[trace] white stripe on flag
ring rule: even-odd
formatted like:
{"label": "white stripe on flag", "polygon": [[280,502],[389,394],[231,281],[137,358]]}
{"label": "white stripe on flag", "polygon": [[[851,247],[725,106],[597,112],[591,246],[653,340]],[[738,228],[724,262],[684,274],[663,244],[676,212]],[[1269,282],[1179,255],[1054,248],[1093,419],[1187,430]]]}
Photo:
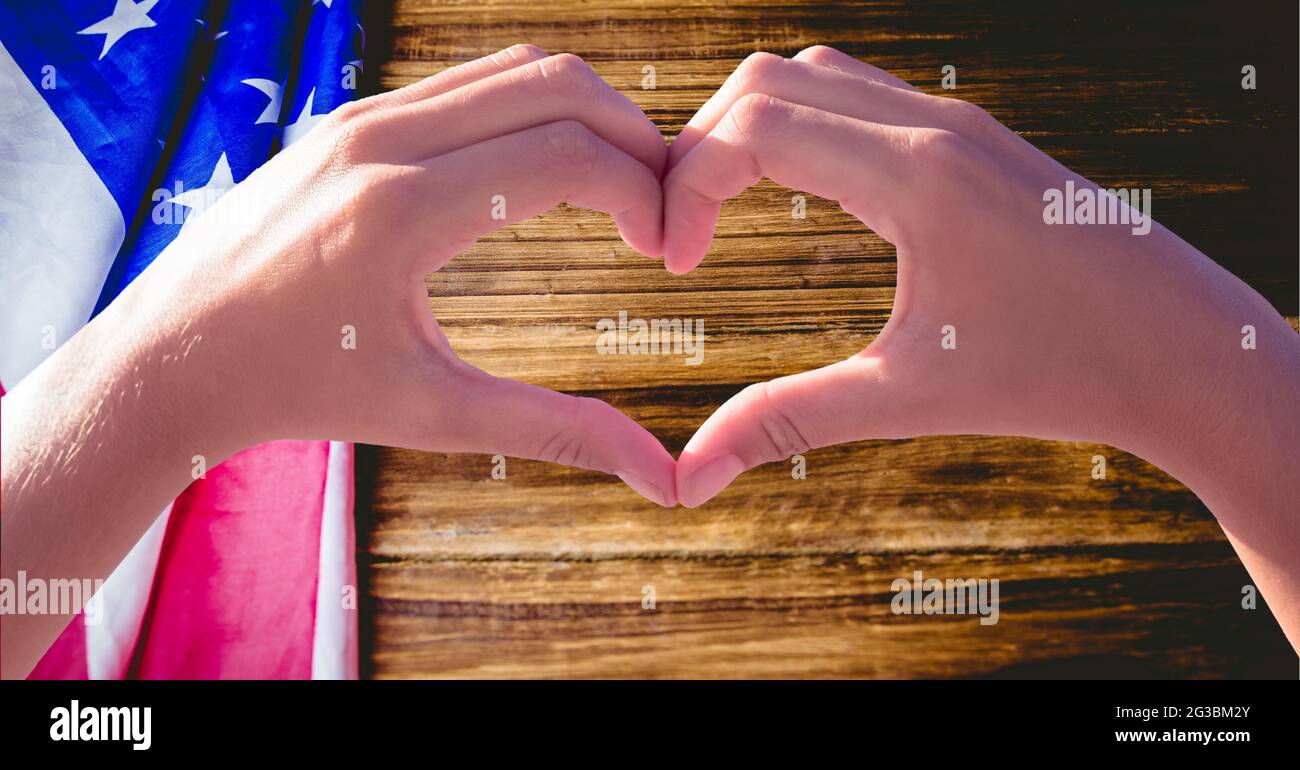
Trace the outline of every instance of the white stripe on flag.
{"label": "white stripe on flag", "polygon": [[9,390],[88,321],[108,272],[124,238],[125,225],[114,198],[37,89],[0,42],[0,382]]}
{"label": "white stripe on flag", "polygon": [[354,679],[358,677],[356,568],[353,511],[353,448],[348,443],[332,441],[329,448],[328,466],[322,513],[318,582],[312,656],[312,679]]}
{"label": "white stripe on flag", "polygon": [[172,508],[171,503],[113,572],[100,590],[100,618],[98,623],[87,621],[85,628],[86,655],[88,678],[94,680],[117,680],[125,678],[128,672],[150,597],[162,546]]}

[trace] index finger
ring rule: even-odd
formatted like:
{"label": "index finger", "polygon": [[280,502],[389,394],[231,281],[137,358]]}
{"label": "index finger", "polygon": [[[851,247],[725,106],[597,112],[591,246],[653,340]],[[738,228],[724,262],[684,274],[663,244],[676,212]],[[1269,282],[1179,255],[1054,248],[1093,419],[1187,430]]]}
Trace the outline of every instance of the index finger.
{"label": "index finger", "polygon": [[452,152],[492,138],[567,119],[581,121],[604,140],[638,160],[657,176],[662,173],[667,151],[662,135],[636,104],[599,77],[585,61],[571,54],[558,54],[497,73],[433,97],[388,110],[367,120],[367,142],[402,161],[421,160]]}
{"label": "index finger", "polygon": [[918,148],[937,136],[951,134],[942,130],[877,124],[792,103],[761,94],[750,94],[735,102],[724,118],[670,171],[664,182],[664,254],[666,269],[677,274],[688,272],[701,262],[710,245],[721,204],[766,176],[779,184],[836,201],[887,240],[897,243],[900,225],[917,206],[918,186],[909,177],[909,165]]}

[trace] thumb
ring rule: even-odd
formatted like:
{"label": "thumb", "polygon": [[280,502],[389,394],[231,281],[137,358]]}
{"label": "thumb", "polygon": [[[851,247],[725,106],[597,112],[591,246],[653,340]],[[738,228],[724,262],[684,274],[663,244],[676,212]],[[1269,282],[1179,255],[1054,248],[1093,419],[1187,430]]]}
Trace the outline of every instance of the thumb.
{"label": "thumb", "polygon": [[915,389],[905,386],[900,376],[893,375],[883,359],[867,351],[823,368],[751,385],[732,397],[707,419],[690,440],[678,460],[676,488],[679,502],[688,507],[698,506],[715,496],[744,471],[765,463],[781,461],[814,448],[869,438],[894,438],[916,435],[910,415],[916,414]]}
{"label": "thumb", "polygon": [[669,508],[676,504],[674,459],[654,436],[622,412],[599,399],[571,396],[514,380],[499,378],[464,364],[445,413],[447,423],[438,442],[440,451],[500,454],[561,464],[615,474],[646,499]]}

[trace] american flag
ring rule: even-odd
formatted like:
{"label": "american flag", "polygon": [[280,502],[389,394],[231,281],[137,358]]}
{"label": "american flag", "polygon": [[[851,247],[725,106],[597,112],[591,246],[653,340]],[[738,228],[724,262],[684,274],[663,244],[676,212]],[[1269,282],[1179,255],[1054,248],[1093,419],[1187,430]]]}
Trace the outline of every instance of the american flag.
{"label": "american flag", "polygon": [[[0,7],[0,388],[13,386],[108,304],[205,208],[336,107],[354,98],[363,67],[365,37],[359,0],[6,0]],[[98,618],[75,617],[33,673],[34,678],[353,678],[357,673],[352,445],[338,442],[285,441],[257,446],[208,471],[169,506],[100,590]]]}

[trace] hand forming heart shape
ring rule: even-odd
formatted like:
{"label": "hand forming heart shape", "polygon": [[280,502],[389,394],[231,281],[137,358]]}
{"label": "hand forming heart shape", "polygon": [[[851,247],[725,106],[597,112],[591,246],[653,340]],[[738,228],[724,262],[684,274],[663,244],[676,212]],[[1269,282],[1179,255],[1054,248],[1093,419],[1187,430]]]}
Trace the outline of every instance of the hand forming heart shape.
{"label": "hand forming heart shape", "polygon": [[1146,372],[1175,369],[1208,355],[1183,341],[1167,308],[1152,300],[1152,286],[1168,287],[1192,265],[1204,270],[1210,261],[1151,220],[1149,190],[1142,209],[1135,190],[1132,208],[1104,195],[1095,197],[1098,227],[1055,227],[1043,205],[1058,190],[1096,192],[1097,187],[1052,160],[969,102],[926,95],[886,72],[822,45],[787,59],[768,54],[751,55],[699,111],[671,147],[664,187],[666,267],[676,274],[694,269],[706,253],[721,203],[763,177],[834,201],[898,248],[898,283],[891,320],[864,351],[821,369],[750,386],[723,405],[701,426],[678,459],[677,498],[688,507],[704,503],[744,470],[830,444],[864,439],[967,433],[1099,441],[1165,458],[1171,451],[1138,426],[1195,418],[1194,405],[1206,403],[1192,383],[1173,383],[1178,397],[1162,401]]}
{"label": "hand forming heart shape", "polygon": [[[497,452],[616,473],[642,495],[665,506],[703,504],[745,469],[836,442],[926,434],[987,433],[1101,441],[1161,454],[1137,418],[1184,419],[1187,411],[1171,411],[1143,372],[1205,355],[1182,343],[1174,317],[1149,300],[1152,287],[1209,261],[1149,219],[1149,208],[1110,205],[1111,223],[1088,228],[1053,226],[1043,206],[1047,190],[1095,191],[1097,187],[1053,161],[967,101],[925,95],[892,75],[830,48],[815,46],[789,59],[759,53],[744,61],[667,150],[656,128],[630,100],[613,90],[577,57],[521,46],[335,112],[317,138],[316,156],[340,159],[348,174],[368,180],[342,237],[328,237],[313,254],[327,265],[348,263],[380,242],[408,257],[405,270],[373,272],[353,303],[331,309],[337,319],[357,319],[388,343],[364,352],[321,354],[338,364],[331,374],[362,403],[328,435],[440,451]],[[436,269],[487,231],[542,213],[560,201],[612,213],[626,243],[683,274],[699,264],[708,248],[720,205],[763,177],[834,201],[898,248],[898,284],[892,318],[863,352],[822,369],[749,386],[707,419],[675,463],[657,440],[627,416],[598,400],[578,399],[484,374],[456,358],[428,311],[424,288],[409,279]],[[359,372],[422,372],[390,385],[379,403],[371,380],[356,382]],[[382,299],[406,292],[412,301],[397,317]],[[413,224],[405,203],[413,200],[429,203]],[[1176,402],[1198,410],[1205,400],[1190,392]],[[356,265],[339,277],[355,285]]]}
{"label": "hand forming heart shape", "polygon": [[[1155,387],[1148,372],[1217,360],[1180,336],[1177,316],[1151,300],[1153,285],[1205,296],[1205,286],[1173,287],[1178,276],[1214,269],[1213,263],[1152,222],[1140,207],[1110,206],[1125,222],[1085,228],[1051,225],[1043,191],[1096,192],[1095,186],[1056,163],[968,102],[923,94],[892,75],[827,47],[811,47],[790,59],[755,53],[736,70],[669,147],[643,112],[574,56],[518,46],[405,87],[346,105],[250,176],[190,226],[107,312],[103,322],[186,350],[187,368],[167,371],[180,389],[206,393],[211,371],[258,371],[262,376],[213,400],[175,456],[224,457],[241,447],[276,438],[332,438],[437,451],[500,453],[616,473],[642,495],[665,506],[702,504],[747,468],[828,444],[867,438],[950,433],[991,433],[1094,440],[1161,454],[1140,423],[1198,415],[1208,399],[1186,380]],[[422,279],[485,234],[565,202],[611,213],[626,243],[680,273],[694,269],[707,251],[721,203],[763,177],[835,201],[898,248],[898,285],[892,318],[867,349],[843,362],[746,388],[708,418],[676,462],[649,432],[609,405],[494,377],[458,359],[430,313]],[[151,305],[156,297],[206,297],[204,304]],[[134,348],[117,354],[125,362],[145,356]],[[252,417],[223,429],[234,412]]]}
{"label": "hand forming heart shape", "polygon": [[1295,392],[1300,360],[1296,334],[1267,300],[1151,218],[1151,190],[1103,190],[1056,162],[968,102],[922,94],[900,79],[820,45],[787,60],[768,54],[752,55],[701,109],[671,146],[664,190],[663,257],[670,272],[691,271],[706,253],[721,203],[762,178],[834,200],[897,248],[898,283],[890,320],[864,351],[824,368],[749,386],[717,409],[689,440],[676,465],[678,501],[692,507],[709,500],[746,469],[816,447],[859,439],[959,433],[1013,435],[1104,443],[1143,457],[1189,486],[1213,511],[1294,644],[1300,643],[1300,603],[1294,601],[1300,539],[1294,517],[1300,423]]}

